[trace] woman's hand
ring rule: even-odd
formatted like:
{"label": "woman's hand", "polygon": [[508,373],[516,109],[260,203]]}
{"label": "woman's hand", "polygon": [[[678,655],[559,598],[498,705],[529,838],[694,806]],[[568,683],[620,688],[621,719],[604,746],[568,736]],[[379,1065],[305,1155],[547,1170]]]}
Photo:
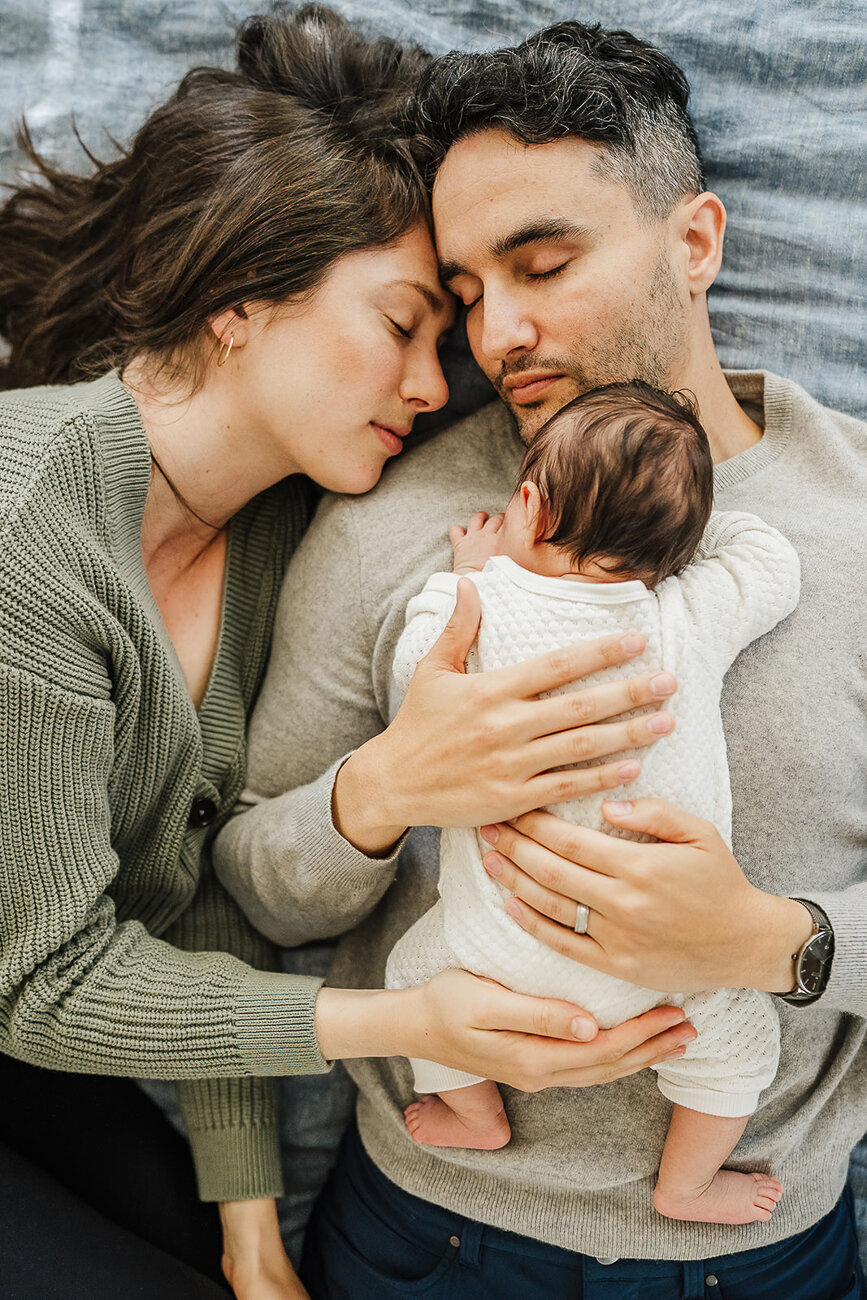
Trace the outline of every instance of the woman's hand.
{"label": "woman's hand", "polygon": [[[605,763],[606,756],[651,744],[675,727],[669,712],[655,712],[622,721],[605,721],[641,706],[659,704],[676,690],[676,680],[668,673],[645,674],[546,699],[538,696],[612,665],[624,663],[644,650],[645,640],[636,634],[609,636],[538,656],[515,666],[468,676],[463,666],[479,625],[479,596],[474,584],[465,578],[459,584],[456,611],[431,652],[419,663],[402,706],[390,726],[355,752],[342,767],[335,786],[334,819],[343,836],[367,853],[383,852],[409,825],[469,826],[511,818],[527,810],[608,789],[634,780],[641,768],[636,758]],[[568,765],[599,759],[598,765],[568,769]]]}
{"label": "woman's hand", "polygon": [[[486,870],[515,896],[505,907],[523,928],[555,950],[596,969],[644,987],[684,993],[716,987],[750,987],[771,992],[794,988],[793,956],[813,931],[811,915],[797,901],[765,893],[751,884],[713,825],[661,800],[645,799],[633,803],[603,803],[603,811],[612,824],[657,837],[658,843],[634,842],[577,826],[543,812],[532,812],[509,823],[483,827],[482,834],[494,850],[483,858]],[[587,934],[575,934],[576,901],[590,908]]]}
{"label": "woman's hand", "polygon": [[696,1034],[677,1007],[659,1007],[609,1030],[600,1030],[590,1015],[569,1002],[523,995],[460,970],[447,970],[417,988],[380,991],[357,991],[322,988],[316,1003],[316,1031],[322,1053],[327,1059],[397,1055],[431,1060],[532,1092],[551,1086],[588,1086],[610,1081],[641,1070],[664,1059],[680,1055]]}
{"label": "woman's hand", "polygon": [[309,1294],[298,1278],[285,1252],[280,1234],[275,1200],[259,1199],[221,1203],[219,1208],[223,1233],[223,1271],[238,1300],[309,1300]]}

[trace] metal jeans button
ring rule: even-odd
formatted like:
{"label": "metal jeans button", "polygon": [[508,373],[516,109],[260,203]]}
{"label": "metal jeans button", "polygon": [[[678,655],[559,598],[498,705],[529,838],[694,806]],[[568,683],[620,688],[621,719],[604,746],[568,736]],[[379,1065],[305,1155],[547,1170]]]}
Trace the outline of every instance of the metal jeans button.
{"label": "metal jeans button", "polygon": [[596,1257],[598,1263],[604,1266],[611,1265],[619,1261],[619,1257]]}

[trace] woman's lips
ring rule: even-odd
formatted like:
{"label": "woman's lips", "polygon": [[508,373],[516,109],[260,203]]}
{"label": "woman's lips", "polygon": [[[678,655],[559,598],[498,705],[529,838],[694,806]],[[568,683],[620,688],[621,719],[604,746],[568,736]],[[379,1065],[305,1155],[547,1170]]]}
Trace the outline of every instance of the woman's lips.
{"label": "woman's lips", "polygon": [[505,386],[509,392],[510,401],[518,405],[529,404],[544,398],[552,386],[564,378],[562,374],[536,376],[538,377],[516,375],[505,381]]}
{"label": "woman's lips", "polygon": [[403,448],[403,440],[409,433],[410,429],[396,431],[392,428],[371,421],[372,427],[383,444],[391,455],[397,455]]}

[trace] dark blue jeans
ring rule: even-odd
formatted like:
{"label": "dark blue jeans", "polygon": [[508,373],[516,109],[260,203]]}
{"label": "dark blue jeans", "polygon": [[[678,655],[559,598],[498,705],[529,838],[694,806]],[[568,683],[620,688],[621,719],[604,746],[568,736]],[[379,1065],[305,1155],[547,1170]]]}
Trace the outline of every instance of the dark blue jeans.
{"label": "dark blue jeans", "polygon": [[476,1223],[400,1190],[369,1159],[353,1126],[345,1138],[338,1163],[316,1207],[309,1227],[301,1275],[314,1300],[392,1300],[423,1296],[425,1300],[619,1300],[865,1300],[850,1192],[827,1216],[806,1232],[768,1247],[697,1262],[622,1260],[606,1265],[596,1259]]}

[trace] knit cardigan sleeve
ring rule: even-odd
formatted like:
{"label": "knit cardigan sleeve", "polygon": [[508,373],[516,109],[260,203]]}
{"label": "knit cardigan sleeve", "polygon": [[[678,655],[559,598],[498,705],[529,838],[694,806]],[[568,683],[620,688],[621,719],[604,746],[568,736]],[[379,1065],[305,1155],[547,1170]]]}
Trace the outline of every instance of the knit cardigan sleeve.
{"label": "knit cardigan sleeve", "polygon": [[[110,702],[82,697],[8,665],[0,665],[0,753],[0,839],[3,867],[0,877],[0,1050],[40,1066],[79,1072],[192,1080],[222,1077],[234,1081],[234,1089],[208,1083],[187,1091],[187,1108],[205,1187],[218,1196],[263,1194],[259,1188],[275,1186],[276,1157],[265,1130],[273,1124],[273,1099],[264,1107],[261,1135],[229,1136],[255,1124],[258,1100],[267,1090],[244,1077],[326,1070],[313,1033],[313,1008],[320,981],[253,970],[224,947],[246,947],[252,957],[252,938],[236,943],[243,929],[235,907],[206,875],[196,898],[178,925],[176,937],[201,950],[187,951],[150,933],[138,920],[118,921],[110,888],[120,866],[110,841],[107,790],[113,754],[113,708]],[[258,1159],[261,1177],[239,1188],[245,1173],[216,1185],[246,1145],[253,1167]],[[224,950],[202,950],[211,940]]]}
{"label": "knit cardigan sleeve", "polygon": [[[193,1155],[200,1198],[206,1201],[226,1201],[283,1195],[284,1187],[281,1173],[278,1086],[275,1078],[259,1077],[191,1079],[178,1081],[178,1094]],[[167,941],[184,950],[210,950],[230,952],[258,970],[273,970],[277,964],[275,947],[252,926],[215,877],[209,863],[205,861],[196,897],[165,935]]]}

